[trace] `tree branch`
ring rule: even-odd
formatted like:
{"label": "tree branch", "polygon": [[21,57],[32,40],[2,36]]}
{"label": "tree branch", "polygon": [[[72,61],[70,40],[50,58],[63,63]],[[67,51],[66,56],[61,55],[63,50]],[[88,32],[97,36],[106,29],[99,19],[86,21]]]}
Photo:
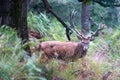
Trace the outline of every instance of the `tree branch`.
{"label": "tree branch", "polygon": [[70,37],[70,33],[71,35],[70,31],[71,29],[66,25],[68,24],[64,24],[66,23],[57,15],[55,13],[52,9],[52,8],[48,2],[47,0],[42,0],[46,9],[47,14],[48,13],[51,13],[52,15],[56,17],[56,18],[66,29],[66,35],[68,40],[70,41],[71,40]]}

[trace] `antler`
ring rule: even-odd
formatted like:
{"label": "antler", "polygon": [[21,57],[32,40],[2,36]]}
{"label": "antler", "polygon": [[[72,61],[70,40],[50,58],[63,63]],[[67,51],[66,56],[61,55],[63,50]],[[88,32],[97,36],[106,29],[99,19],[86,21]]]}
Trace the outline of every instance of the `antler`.
{"label": "antler", "polygon": [[94,36],[100,31],[104,29],[106,25],[102,23],[99,23],[99,24],[95,22],[92,18],[90,18],[91,22],[97,26],[98,26],[97,30],[93,33],[92,33],[90,37],[91,37],[91,41],[95,40],[94,39]]}
{"label": "antler", "polygon": [[97,30],[93,33],[92,34],[91,36],[95,36],[98,32],[104,29],[105,24],[101,23],[100,23]]}
{"label": "antler", "polygon": [[94,21],[92,17],[90,17],[90,21],[97,26],[98,26],[98,28],[94,33],[93,32],[91,36],[95,36],[99,31],[103,30],[106,25],[102,23],[99,23],[99,24]]}
{"label": "antler", "polygon": [[79,36],[79,37],[84,38],[85,38],[82,33],[79,32],[76,27],[73,20],[74,17],[77,12],[78,11],[73,10],[70,15],[70,23],[73,29]]}

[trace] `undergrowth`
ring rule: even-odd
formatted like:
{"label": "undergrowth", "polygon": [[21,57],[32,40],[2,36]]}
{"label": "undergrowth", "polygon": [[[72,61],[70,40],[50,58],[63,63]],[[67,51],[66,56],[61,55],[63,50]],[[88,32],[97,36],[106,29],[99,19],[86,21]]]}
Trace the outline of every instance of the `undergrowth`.
{"label": "undergrowth", "polygon": [[[47,64],[47,66],[49,66],[48,74],[46,76],[48,80],[55,77],[60,78],[67,80],[82,80],[84,75],[85,76],[87,76],[83,79],[96,80],[101,80],[104,75],[108,72],[112,72],[112,73],[109,77],[109,79],[117,80],[119,79],[118,74],[119,76],[119,71],[120,69],[118,68],[119,67],[114,65],[119,65],[119,63],[118,63],[120,59],[119,60],[120,42],[120,29],[118,28],[116,29],[108,28],[103,30],[104,34],[103,35],[99,35],[99,37],[96,37],[95,41],[93,42],[91,42],[89,50],[86,57],[83,59],[79,59],[78,61],[71,63],[71,62],[66,65],[59,63],[60,62],[54,59]],[[50,25],[48,26],[48,25],[43,28],[49,27],[49,29],[47,28],[47,34],[50,35],[45,37],[48,37],[50,36],[51,40],[54,40],[67,41],[66,37],[65,39],[65,34],[64,29],[59,22],[56,21],[56,19],[52,19],[54,20],[50,20]],[[76,39],[74,32],[71,36],[72,36],[72,41],[77,41],[77,37]],[[43,63],[45,67],[46,64],[47,63]],[[78,72],[75,71],[78,70]],[[45,41],[47,40],[42,40]],[[77,73],[74,73],[75,72]]]}
{"label": "undergrowth", "polygon": [[31,80],[46,80],[45,78],[41,77],[40,78],[40,74],[42,71],[40,68],[36,67],[35,63],[30,59],[29,58],[28,62],[21,62],[21,60],[24,56],[25,51],[23,50],[23,46],[25,45],[21,45],[21,39],[17,37],[17,35],[16,31],[11,28],[7,26],[1,26],[0,29],[0,80],[22,80],[24,79],[29,80],[33,79]]}
{"label": "undergrowth", "polygon": [[[3,26],[1,27],[0,28],[0,80],[20,80],[24,79],[29,80],[51,80],[57,78],[57,79],[70,80],[86,80],[84,79],[91,80],[102,80],[102,78],[107,72],[111,72],[111,75],[107,78],[110,80],[119,80],[120,78],[120,68],[119,70],[120,62],[120,30],[119,28],[115,29],[109,28],[105,29],[104,32],[103,36],[98,36],[94,42],[91,42],[89,50],[86,56],[87,57],[85,57],[74,62],[70,62],[66,64],[65,64],[62,62],[55,59],[52,60],[48,62],[50,63],[40,62],[41,59],[38,59],[41,57],[35,56],[38,54],[35,52],[32,53],[36,54],[26,62],[21,62],[21,58],[23,58],[25,52],[22,47],[25,45],[21,45],[21,39],[17,37],[16,31],[7,26]],[[49,20],[47,16],[43,14],[37,15],[35,15],[31,13],[29,13],[28,20],[29,28],[35,31],[41,32],[46,36],[42,39],[37,40],[31,39],[30,38],[30,43],[32,44],[40,43],[38,42],[49,40],[54,40],[67,41],[65,34],[65,30],[61,25],[56,19],[50,20]],[[76,39],[74,34],[72,34],[73,39],[71,40],[76,41],[78,40]],[[31,48],[34,46],[30,46]]]}

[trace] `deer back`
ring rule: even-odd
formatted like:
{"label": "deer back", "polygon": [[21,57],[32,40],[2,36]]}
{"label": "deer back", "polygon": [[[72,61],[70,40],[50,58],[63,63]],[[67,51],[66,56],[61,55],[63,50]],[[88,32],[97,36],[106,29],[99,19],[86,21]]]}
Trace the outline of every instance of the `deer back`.
{"label": "deer back", "polygon": [[41,49],[44,53],[45,54],[46,54],[48,58],[56,58],[61,60],[70,61],[70,60],[73,61],[84,56],[85,56],[87,51],[84,51],[83,48],[84,47],[83,43],[79,42],[67,42],[53,41],[47,41],[42,43],[41,43],[40,47]]}

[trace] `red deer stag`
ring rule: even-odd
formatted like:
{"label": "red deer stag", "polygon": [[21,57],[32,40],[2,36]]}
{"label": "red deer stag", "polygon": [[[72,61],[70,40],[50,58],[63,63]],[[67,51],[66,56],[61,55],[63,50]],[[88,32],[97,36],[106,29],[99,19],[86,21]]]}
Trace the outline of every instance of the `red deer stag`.
{"label": "red deer stag", "polygon": [[45,55],[49,58],[47,59],[56,58],[60,60],[69,61],[74,61],[85,56],[89,47],[90,40],[91,41],[95,40],[94,39],[94,35],[99,31],[103,29],[102,28],[98,28],[93,34],[90,35],[92,36],[86,37],[77,30],[75,24],[74,26],[73,18],[76,12],[77,11],[72,11],[71,15],[70,16],[70,22],[73,29],[73,31],[74,31],[78,34],[81,39],[81,41],[79,42],[75,42],[67,41],[69,42],[54,41],[48,41],[42,42],[39,46],[40,51],[42,51],[44,56]]}

